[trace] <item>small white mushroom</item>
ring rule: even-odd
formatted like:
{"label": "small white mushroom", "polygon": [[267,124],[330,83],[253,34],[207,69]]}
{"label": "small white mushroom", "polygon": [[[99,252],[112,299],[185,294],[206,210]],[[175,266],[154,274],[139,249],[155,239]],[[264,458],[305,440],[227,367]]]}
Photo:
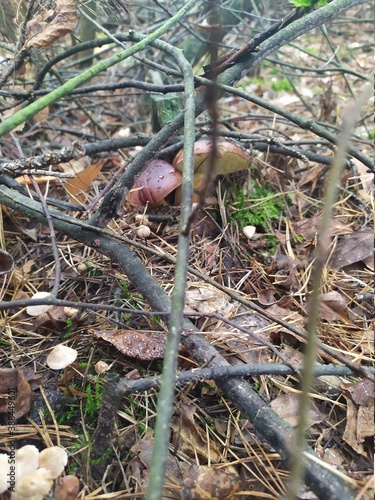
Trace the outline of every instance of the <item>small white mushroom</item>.
{"label": "small white mushroom", "polygon": [[64,307],[64,309],[63,310],[65,315],[69,318],[75,319],[78,315],[79,311],[79,309],[72,307]]}
{"label": "small white mushroom", "polygon": [[11,465],[9,462],[9,455],[5,454],[0,454],[0,494],[6,491],[10,486],[15,486],[10,484],[10,481],[12,481],[10,474],[14,472],[15,470],[15,465],[13,465],[13,469],[11,471]]}
{"label": "small white mushroom", "polygon": [[53,484],[53,480],[51,472],[48,469],[40,468],[32,473],[24,476],[17,481],[11,496],[11,500],[43,500],[43,497],[49,493]]}
{"label": "small white mushroom", "polygon": [[249,239],[253,238],[253,237],[256,232],[256,227],[254,226],[247,226],[243,227],[243,232],[245,236]]}
{"label": "small white mushroom", "polygon": [[16,482],[18,482],[23,476],[31,474],[36,471],[39,466],[39,451],[36,446],[32,445],[25,445],[17,450],[15,453],[15,462]]}
{"label": "small white mushroom", "polygon": [[71,364],[76,360],[78,353],[75,349],[69,347],[61,344],[55,346],[52,350],[47,357],[47,365],[52,369],[57,370],[65,368]]}
{"label": "small white mushroom", "polygon": [[56,446],[44,449],[40,452],[39,459],[39,464],[41,468],[47,469],[51,472],[53,480],[61,475],[66,465],[68,460],[68,456],[66,451],[63,448]]}
{"label": "small white mushroom", "polygon": [[142,226],[139,226],[136,232],[136,233],[139,238],[146,239],[151,235],[151,231],[149,227],[145,225],[140,225]]}
{"label": "small white mushroom", "polygon": [[97,374],[102,374],[106,372],[110,369],[110,366],[105,362],[101,360],[95,364],[95,367],[94,367]]}
{"label": "small white mushroom", "polygon": [[[29,305],[26,309],[27,314],[31,316],[38,316],[46,312],[55,306],[51,305]],[[31,298],[31,300],[44,298],[53,296],[50,293],[46,292],[36,292]]]}

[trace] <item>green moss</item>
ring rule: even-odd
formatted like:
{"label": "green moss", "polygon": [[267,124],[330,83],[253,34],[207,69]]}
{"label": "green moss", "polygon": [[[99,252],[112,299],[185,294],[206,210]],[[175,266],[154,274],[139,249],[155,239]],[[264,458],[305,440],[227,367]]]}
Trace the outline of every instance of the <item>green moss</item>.
{"label": "green moss", "polygon": [[[272,232],[272,223],[280,221],[280,216],[286,213],[286,209],[285,200],[288,201],[288,197],[279,193],[276,193],[269,189],[267,185],[258,186],[254,184],[250,193],[244,193],[243,187],[239,186],[234,186],[231,203],[231,208],[229,213],[230,219],[237,222],[241,230],[246,226],[255,226],[259,231]],[[275,250],[277,243],[277,239],[271,235],[264,235],[270,244],[270,251]]]}
{"label": "green moss", "polygon": [[73,332],[74,326],[72,318],[68,317],[66,320],[66,324],[65,328],[64,339],[65,339],[69,338],[72,334]]}
{"label": "green moss", "polygon": [[375,137],[375,128],[373,128],[369,131],[368,138],[369,140],[373,140]]}
{"label": "green moss", "polygon": [[282,195],[271,191],[266,185],[260,186],[254,185],[251,193],[244,193],[243,188],[239,186],[235,187],[233,203],[233,208],[231,214],[231,218],[239,223],[242,228],[248,225],[259,226],[267,230],[271,230],[271,222],[279,220],[281,214],[286,211],[286,206]]}
{"label": "green moss", "polygon": [[99,382],[99,375],[94,377],[95,380],[93,385],[88,385],[86,388],[86,392],[87,396],[86,401],[84,412],[85,417],[88,417],[88,421],[96,421],[101,407],[101,403],[103,395],[103,388]]}
{"label": "green moss", "polygon": [[272,83],[272,89],[277,92],[281,92],[292,91],[293,89],[292,85],[291,85],[287,79],[281,79]]}

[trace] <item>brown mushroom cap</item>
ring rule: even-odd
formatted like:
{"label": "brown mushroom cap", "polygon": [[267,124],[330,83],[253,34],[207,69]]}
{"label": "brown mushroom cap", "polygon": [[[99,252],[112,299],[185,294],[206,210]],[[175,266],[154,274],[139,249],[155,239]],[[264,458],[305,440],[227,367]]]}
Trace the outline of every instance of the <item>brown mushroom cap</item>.
{"label": "brown mushroom cap", "polygon": [[[225,140],[217,142],[217,153],[215,161],[215,175],[225,175],[234,172],[247,169],[249,163],[250,157],[249,153],[243,149],[240,145],[231,141]],[[194,168],[195,174],[203,174],[209,163],[212,149],[212,141],[207,139],[197,141],[194,145]],[[177,170],[182,171],[183,161],[183,150],[180,150],[175,157],[172,164]]]}
{"label": "brown mushroom cap", "polygon": [[166,196],[176,189],[182,183],[182,174],[170,164],[162,160],[157,159],[150,162],[140,174],[135,181],[133,187],[129,193],[127,199],[130,205],[137,207],[145,206],[148,202],[150,206],[157,206],[163,204]]}

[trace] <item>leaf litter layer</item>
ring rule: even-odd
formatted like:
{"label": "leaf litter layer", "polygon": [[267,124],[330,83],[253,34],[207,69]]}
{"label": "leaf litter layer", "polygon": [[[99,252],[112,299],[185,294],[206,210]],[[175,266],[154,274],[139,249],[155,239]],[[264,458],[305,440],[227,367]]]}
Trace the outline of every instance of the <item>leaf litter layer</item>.
{"label": "leaf litter layer", "polygon": [[[250,170],[220,180],[212,189],[210,202],[198,215],[193,227],[186,310],[201,333],[186,332],[186,336],[204,335],[230,363],[278,363],[302,366],[304,340],[294,332],[257,314],[205,281],[206,277],[262,307],[269,314],[302,329],[309,314],[310,277],[315,256],[315,240],[320,218],[327,165],[308,160],[308,154],[334,155],[332,145],[274,114],[228,93],[219,103],[219,132],[249,148],[255,144]],[[110,492],[131,498],[142,497],[148,477],[156,406],[156,390],[126,396],[119,407],[114,449],[107,450],[101,461],[93,457],[91,438],[96,427],[107,370],[131,380],[160,373],[160,345],[140,341],[148,336],[154,340],[167,331],[165,316],[149,307],[146,299],[121,271],[116,262],[60,233],[57,238],[61,268],[60,299],[121,307],[111,311],[58,307],[34,318],[19,310],[2,311],[4,368],[16,364],[21,373],[17,408],[21,414],[14,438],[19,446],[32,442],[41,448],[55,444],[66,447],[71,455],[67,471],[79,475],[86,499]],[[167,467],[166,498],[197,498],[197,487],[221,498],[257,497],[278,499],[284,490],[288,472],[279,454],[257,433],[249,420],[219,391],[215,380],[204,380],[178,388]],[[320,339],[331,351],[319,351],[319,364],[337,363],[336,353],[357,364],[369,365],[373,359],[372,305],[373,292],[371,179],[361,162],[352,159],[342,178],[332,226],[331,250],[322,288]],[[366,23],[363,30],[348,27],[348,20],[358,18],[358,7],[330,25],[328,33],[316,31],[298,39],[299,46],[286,46],[261,64],[259,73],[241,79],[241,88],[293,113],[326,122],[333,132],[339,130],[340,118],[351,93],[357,93],[363,79],[371,66]],[[371,417],[371,383],[359,377],[319,377],[313,391],[308,432],[310,446],[326,464],[338,471],[347,483],[364,498],[369,498]],[[48,146],[69,144],[78,137],[85,143],[106,138],[139,138],[139,145],[121,151],[126,161],[142,147],[142,138],[152,135],[147,96],[134,89],[106,92],[105,87],[94,96],[88,93],[81,101],[60,102],[56,112],[30,134],[18,136],[27,157],[40,151],[40,136]],[[54,284],[55,266],[48,229],[6,206],[2,207],[3,245],[16,262],[13,273],[4,277],[1,301],[28,299],[37,291],[50,291]],[[145,212],[131,210],[125,203],[123,215],[110,223],[110,229],[128,240],[166,294],[172,291],[178,231],[179,207],[169,206]],[[121,157],[112,153],[103,159],[86,158],[71,161],[65,169],[76,172],[92,168],[78,185],[73,181],[42,180],[40,187],[48,197],[77,204],[74,214],[79,219],[82,206],[87,207],[118,171]],[[297,375],[277,376],[270,374],[248,379],[258,394],[293,427],[297,421],[299,385]],[[60,373],[47,368],[46,357],[55,345],[64,343],[78,350],[78,360]],[[371,127],[369,117],[357,126],[353,145],[371,155]],[[136,61],[125,70],[128,78],[158,81],[155,70]],[[200,367],[182,347],[179,354],[179,370]],[[7,159],[17,159],[12,141],[6,137],[2,145]],[[197,121],[198,132],[213,133],[206,116],[202,114]],[[4,419],[0,438],[5,451],[10,441]],[[230,32],[224,40],[226,44],[241,45],[240,29],[235,40]],[[120,343],[105,341],[104,331],[119,339],[119,331],[126,335]],[[152,230],[146,241],[139,237],[140,225]],[[321,75],[321,69],[332,55],[331,73]],[[171,34],[171,41],[185,36],[181,27]],[[256,228],[251,239],[244,234],[244,227]],[[331,45],[343,48],[334,58]],[[107,85],[107,77],[99,76],[96,83]],[[155,59],[155,49],[149,49],[148,60]],[[342,35],[342,24],[353,33]],[[113,80],[125,78],[119,69]],[[197,64],[195,74],[202,72]]]}

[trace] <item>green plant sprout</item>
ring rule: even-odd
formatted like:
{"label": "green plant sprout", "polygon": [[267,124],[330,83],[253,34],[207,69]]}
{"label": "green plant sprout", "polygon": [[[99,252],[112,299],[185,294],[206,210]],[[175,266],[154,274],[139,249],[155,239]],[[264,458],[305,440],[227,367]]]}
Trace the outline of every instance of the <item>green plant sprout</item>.
{"label": "green plant sprout", "polygon": [[64,339],[66,339],[70,337],[72,335],[73,331],[73,322],[72,318],[68,317],[66,320],[66,324],[65,328]]}
{"label": "green plant sprout", "polygon": [[139,294],[136,294],[130,291],[128,284],[124,279],[119,279],[119,283],[124,293],[124,298],[128,301],[129,305],[135,309],[140,309],[139,301],[140,302],[144,301],[143,295]]}

